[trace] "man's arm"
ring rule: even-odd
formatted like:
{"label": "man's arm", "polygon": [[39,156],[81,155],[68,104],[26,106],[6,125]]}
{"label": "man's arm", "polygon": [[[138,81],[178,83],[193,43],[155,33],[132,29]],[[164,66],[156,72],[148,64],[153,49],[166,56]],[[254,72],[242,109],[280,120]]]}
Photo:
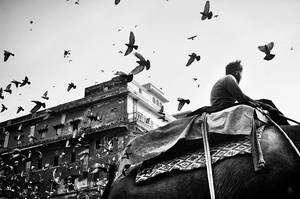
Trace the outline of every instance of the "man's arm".
{"label": "man's arm", "polygon": [[243,93],[234,77],[232,75],[228,75],[225,80],[225,86],[227,90],[232,96],[235,99],[239,102],[248,102],[252,105],[257,106],[258,104],[257,102],[249,97]]}

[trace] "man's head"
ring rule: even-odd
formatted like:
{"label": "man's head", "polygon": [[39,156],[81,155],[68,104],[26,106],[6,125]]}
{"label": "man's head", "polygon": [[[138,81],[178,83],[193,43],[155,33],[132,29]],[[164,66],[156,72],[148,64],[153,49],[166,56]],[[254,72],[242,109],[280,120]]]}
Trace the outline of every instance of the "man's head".
{"label": "man's head", "polygon": [[239,84],[240,81],[242,76],[242,72],[243,68],[241,64],[241,61],[239,60],[234,61],[236,62],[230,62],[226,67],[226,75],[230,74],[234,76]]}

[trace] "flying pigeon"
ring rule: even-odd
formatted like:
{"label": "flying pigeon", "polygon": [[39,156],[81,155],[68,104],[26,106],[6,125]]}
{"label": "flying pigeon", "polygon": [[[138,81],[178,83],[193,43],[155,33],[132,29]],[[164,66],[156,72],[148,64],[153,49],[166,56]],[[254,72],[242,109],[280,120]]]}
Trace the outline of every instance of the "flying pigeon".
{"label": "flying pigeon", "polygon": [[12,92],[11,88],[11,84],[8,84],[5,89],[4,91],[11,94]]}
{"label": "flying pigeon", "polygon": [[191,65],[194,61],[196,59],[198,62],[200,59],[200,55],[195,54],[197,53],[193,53],[188,56],[190,57],[186,65],[187,66]]}
{"label": "flying pigeon", "polygon": [[266,54],[264,58],[264,59],[268,61],[274,58],[276,56],[273,54],[271,54],[271,51],[274,45],[274,42],[269,42],[271,43],[266,44],[268,45],[258,46],[258,49]]}
{"label": "flying pigeon", "polygon": [[71,52],[71,50],[64,50],[64,58],[68,58]]}
{"label": "flying pigeon", "polygon": [[125,81],[127,82],[131,82],[133,79],[133,74],[127,74],[121,71],[118,71],[113,74],[121,77],[127,80]]}
{"label": "flying pigeon", "polygon": [[139,60],[136,62],[140,65],[142,65],[146,67],[146,70],[149,70],[150,68],[150,61],[145,59],[140,53],[136,52],[134,54]]}
{"label": "flying pigeon", "polygon": [[188,103],[189,105],[190,101],[189,99],[184,99],[180,97],[176,100],[179,102],[178,109],[178,111],[180,111],[186,102],[187,105]]}
{"label": "flying pigeon", "polygon": [[133,49],[137,50],[138,48],[138,46],[133,44],[135,43],[135,37],[133,33],[134,32],[130,32],[129,43],[124,45],[128,46],[127,47],[127,49],[124,55],[125,56],[131,53]]}
{"label": "flying pigeon", "polygon": [[13,83],[14,83],[17,89],[21,83],[21,82],[14,80],[10,82]]}
{"label": "flying pigeon", "polygon": [[193,78],[194,81],[197,81],[199,79],[197,78]]}
{"label": "flying pigeon", "polygon": [[120,2],[120,0],[115,0],[115,5],[118,5]]}
{"label": "flying pigeon", "polygon": [[29,81],[27,76],[25,76],[24,81],[23,79],[20,85],[20,87],[21,87],[27,84],[29,85],[32,83],[30,82]]}
{"label": "flying pigeon", "polygon": [[3,92],[3,88],[0,88],[0,99],[4,99]]}
{"label": "flying pigeon", "polygon": [[49,100],[49,97],[46,95],[48,95],[48,91],[47,91],[40,97],[46,100]]}
{"label": "flying pigeon", "polygon": [[10,52],[5,50],[4,51],[4,62],[6,62],[10,56],[14,56],[16,55]]}
{"label": "flying pigeon", "polygon": [[218,15],[214,15],[214,18],[218,18],[220,16]]}
{"label": "flying pigeon", "polygon": [[210,19],[212,18],[213,14],[210,10],[210,2],[208,1],[207,0],[205,4],[204,11],[199,13],[203,14],[202,15],[201,20]]}
{"label": "flying pigeon", "polygon": [[107,172],[107,169],[104,164],[101,164],[97,162],[93,165],[94,170],[90,173],[94,173],[93,174],[98,172],[101,171]]}
{"label": "flying pigeon", "polygon": [[74,3],[78,5],[79,5],[79,0],[78,0]]}
{"label": "flying pigeon", "polygon": [[7,110],[7,107],[3,104],[2,103],[2,107],[0,112],[4,112],[3,111]]}
{"label": "flying pigeon", "polygon": [[68,93],[72,88],[75,89],[76,89],[76,85],[72,82],[70,83],[69,84],[67,89]]}
{"label": "flying pigeon", "polygon": [[132,70],[129,74],[131,74],[135,75],[143,71],[145,68],[146,66],[146,70],[149,70],[150,66],[150,61],[148,60],[146,61],[144,57],[140,54],[136,52],[134,53],[135,55],[139,60],[137,62],[139,65]]}
{"label": "flying pigeon", "polygon": [[189,37],[188,40],[193,40],[198,36],[196,35]]}
{"label": "flying pigeon", "polygon": [[22,111],[24,111],[24,108],[20,106],[19,106],[17,110],[17,114]]}
{"label": "flying pigeon", "polygon": [[45,108],[46,107],[45,103],[43,103],[39,101],[32,100],[32,103],[33,101],[36,105],[29,111],[32,113],[34,113],[38,111],[41,107]]}

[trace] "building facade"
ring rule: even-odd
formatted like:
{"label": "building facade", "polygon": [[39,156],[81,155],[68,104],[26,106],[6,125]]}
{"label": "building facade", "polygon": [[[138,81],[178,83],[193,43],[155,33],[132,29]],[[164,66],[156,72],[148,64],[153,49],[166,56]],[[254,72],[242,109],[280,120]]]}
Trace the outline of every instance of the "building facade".
{"label": "building facade", "polygon": [[107,181],[107,164],[119,159],[122,151],[131,138],[146,133],[150,130],[166,124],[176,118],[163,112],[163,120],[161,114],[162,106],[168,102],[163,93],[152,84],[141,85],[135,81],[128,83],[121,77],[115,77],[109,81],[85,88],[85,94],[83,98],[63,104],[44,110],[0,123],[0,195],[7,198],[99,198]]}

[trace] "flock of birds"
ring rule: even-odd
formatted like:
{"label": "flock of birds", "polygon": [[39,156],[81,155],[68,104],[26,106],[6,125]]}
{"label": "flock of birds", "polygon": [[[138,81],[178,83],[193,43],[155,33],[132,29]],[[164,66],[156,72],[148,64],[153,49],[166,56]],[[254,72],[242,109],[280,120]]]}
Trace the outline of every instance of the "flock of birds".
{"label": "flock of birds", "polygon": [[[138,60],[136,62],[138,65],[128,74],[122,71],[117,71],[113,74],[122,77],[128,82],[132,82],[134,76],[142,72],[144,69],[149,70],[150,68],[150,61],[144,58],[142,54],[138,52],[134,52],[134,54]],[[12,94],[11,84],[15,84],[16,88],[21,87],[27,84],[30,85],[30,83],[27,76],[21,82],[14,80],[7,85],[5,89],[0,88],[0,99],[4,99],[4,92]],[[130,54],[134,50],[138,50],[138,46],[135,42],[135,35],[131,30],[129,37],[129,42],[125,44],[127,48],[124,54],[125,57]],[[265,54],[264,59],[269,61],[276,56],[270,52],[274,46],[274,42],[271,42],[265,45],[259,46],[257,48]],[[216,18],[220,15],[214,15],[210,8],[210,2],[206,1],[203,11],[200,12],[201,16],[201,20],[209,20],[213,17]],[[45,102],[41,102],[40,100],[32,100],[31,102],[35,103],[34,107],[29,112],[33,114],[42,108],[45,108],[46,106]],[[196,61],[200,61],[201,57],[194,52],[193,52],[187,56],[190,56],[186,64],[186,68]],[[189,99],[184,99],[180,97],[176,100],[179,102],[177,111],[180,111],[184,105],[190,103]],[[4,62],[8,61],[9,58],[15,56],[14,53],[4,49]],[[70,62],[73,60],[70,58],[71,50],[64,50],[63,57]],[[67,92],[71,91],[71,89],[76,89],[76,85],[72,82],[70,82],[67,87]],[[49,100],[48,91],[45,91],[41,98],[44,100]],[[0,113],[8,110],[8,107],[2,103]],[[18,106],[16,112],[18,114],[24,110],[23,106]],[[194,40],[198,35],[194,35],[186,39],[190,40]],[[115,0],[115,5],[119,4],[121,0]],[[198,78],[193,78],[194,82],[198,80]],[[79,5],[79,0],[74,3]],[[33,24],[32,19],[29,24]],[[200,84],[197,84],[198,88],[200,87]],[[119,51],[119,53],[123,53],[123,51]],[[118,31],[122,31],[119,28]],[[105,70],[100,70],[103,72]],[[137,25],[134,26],[137,27]]]}
{"label": "flock of birds", "polygon": [[[125,43],[126,49],[124,56],[128,56],[132,53],[137,59],[137,66],[128,73],[121,71],[117,71],[113,74],[124,78],[127,82],[131,82],[135,76],[145,70],[150,70],[151,66],[150,61],[137,51],[139,47],[136,43],[134,33],[131,31],[129,35],[129,39],[128,43]],[[40,160],[43,156],[42,152],[37,150],[33,151],[29,150],[25,155],[20,149],[16,148],[12,152],[8,160],[4,161],[0,156],[0,164],[1,168],[6,168],[13,172],[18,165],[22,162],[30,160],[35,154]],[[14,84],[16,89],[31,84],[28,77],[26,76],[22,81],[12,80],[5,88],[0,88],[0,100],[5,98],[6,93],[11,95],[13,93],[12,84]],[[83,144],[85,137],[85,133],[80,134],[76,131],[74,131],[72,137],[65,142],[65,149],[72,147],[78,148],[83,146]],[[273,59],[276,56],[270,52],[274,46],[274,42],[270,42],[270,43],[259,46],[258,49],[265,54],[264,59],[268,61]],[[206,1],[203,11],[200,12],[201,16],[201,20],[209,20],[213,18],[216,18],[220,15],[213,15],[213,13],[210,9],[210,2]],[[106,164],[95,163],[92,167],[91,173],[95,174],[100,171],[107,172],[108,170],[108,165]],[[29,111],[32,115],[42,108],[46,108],[46,103],[39,100],[31,100],[36,105]],[[197,53],[193,52],[188,55],[188,60],[185,67],[188,67],[196,61],[200,61],[201,57]],[[58,168],[53,170],[51,181],[59,184],[61,180],[61,174]],[[181,111],[185,104],[190,104],[190,100],[179,97],[177,97],[178,105],[177,111]],[[18,133],[14,138],[19,146],[22,142],[24,138],[21,124],[18,129]],[[110,140],[109,142],[101,146],[106,154],[112,153],[113,144]],[[16,56],[14,53],[4,49],[4,63]],[[158,112],[160,120],[167,121],[166,114],[162,105]],[[71,50],[64,50],[63,54],[63,58],[69,60],[67,61],[72,62],[71,55]],[[89,157],[89,151],[83,151],[78,154],[80,162],[87,157]],[[69,92],[77,87],[73,82],[69,82],[65,91]],[[28,190],[32,190],[32,194],[35,194],[34,187],[31,181],[27,181],[26,184]],[[25,176],[24,171],[18,176],[10,176],[12,181],[16,180],[16,181]],[[6,189],[16,192],[20,191],[21,187],[12,187],[10,184]],[[46,90],[40,98],[46,101],[50,99]],[[2,102],[0,113],[9,110]],[[66,161],[61,165],[68,169],[73,169]],[[24,110],[23,106],[18,106],[16,112],[18,114]],[[88,116],[91,121],[99,120],[99,118],[91,115],[92,116]],[[59,158],[63,158],[67,153],[64,151],[59,154]],[[191,40],[196,39],[198,35],[194,35],[186,39]],[[125,176],[125,172],[131,165],[127,165],[122,172]],[[31,135],[27,137],[30,139],[36,140],[37,138]],[[53,193],[53,191],[47,191],[47,192],[50,197]],[[121,0],[115,0],[115,5],[119,4]],[[68,180],[68,186],[75,185]],[[43,166],[43,169],[47,169],[50,164]],[[124,158],[129,158],[129,154],[125,154]],[[36,168],[35,166],[31,166],[30,171]],[[74,2],[79,6],[79,0]],[[199,79],[195,77],[193,79],[195,82]],[[123,50],[118,52],[122,54]],[[32,20],[29,24],[33,24]],[[97,158],[101,156],[97,154]],[[74,167],[78,167],[77,163]],[[0,176],[0,178],[4,177],[6,176]]]}

